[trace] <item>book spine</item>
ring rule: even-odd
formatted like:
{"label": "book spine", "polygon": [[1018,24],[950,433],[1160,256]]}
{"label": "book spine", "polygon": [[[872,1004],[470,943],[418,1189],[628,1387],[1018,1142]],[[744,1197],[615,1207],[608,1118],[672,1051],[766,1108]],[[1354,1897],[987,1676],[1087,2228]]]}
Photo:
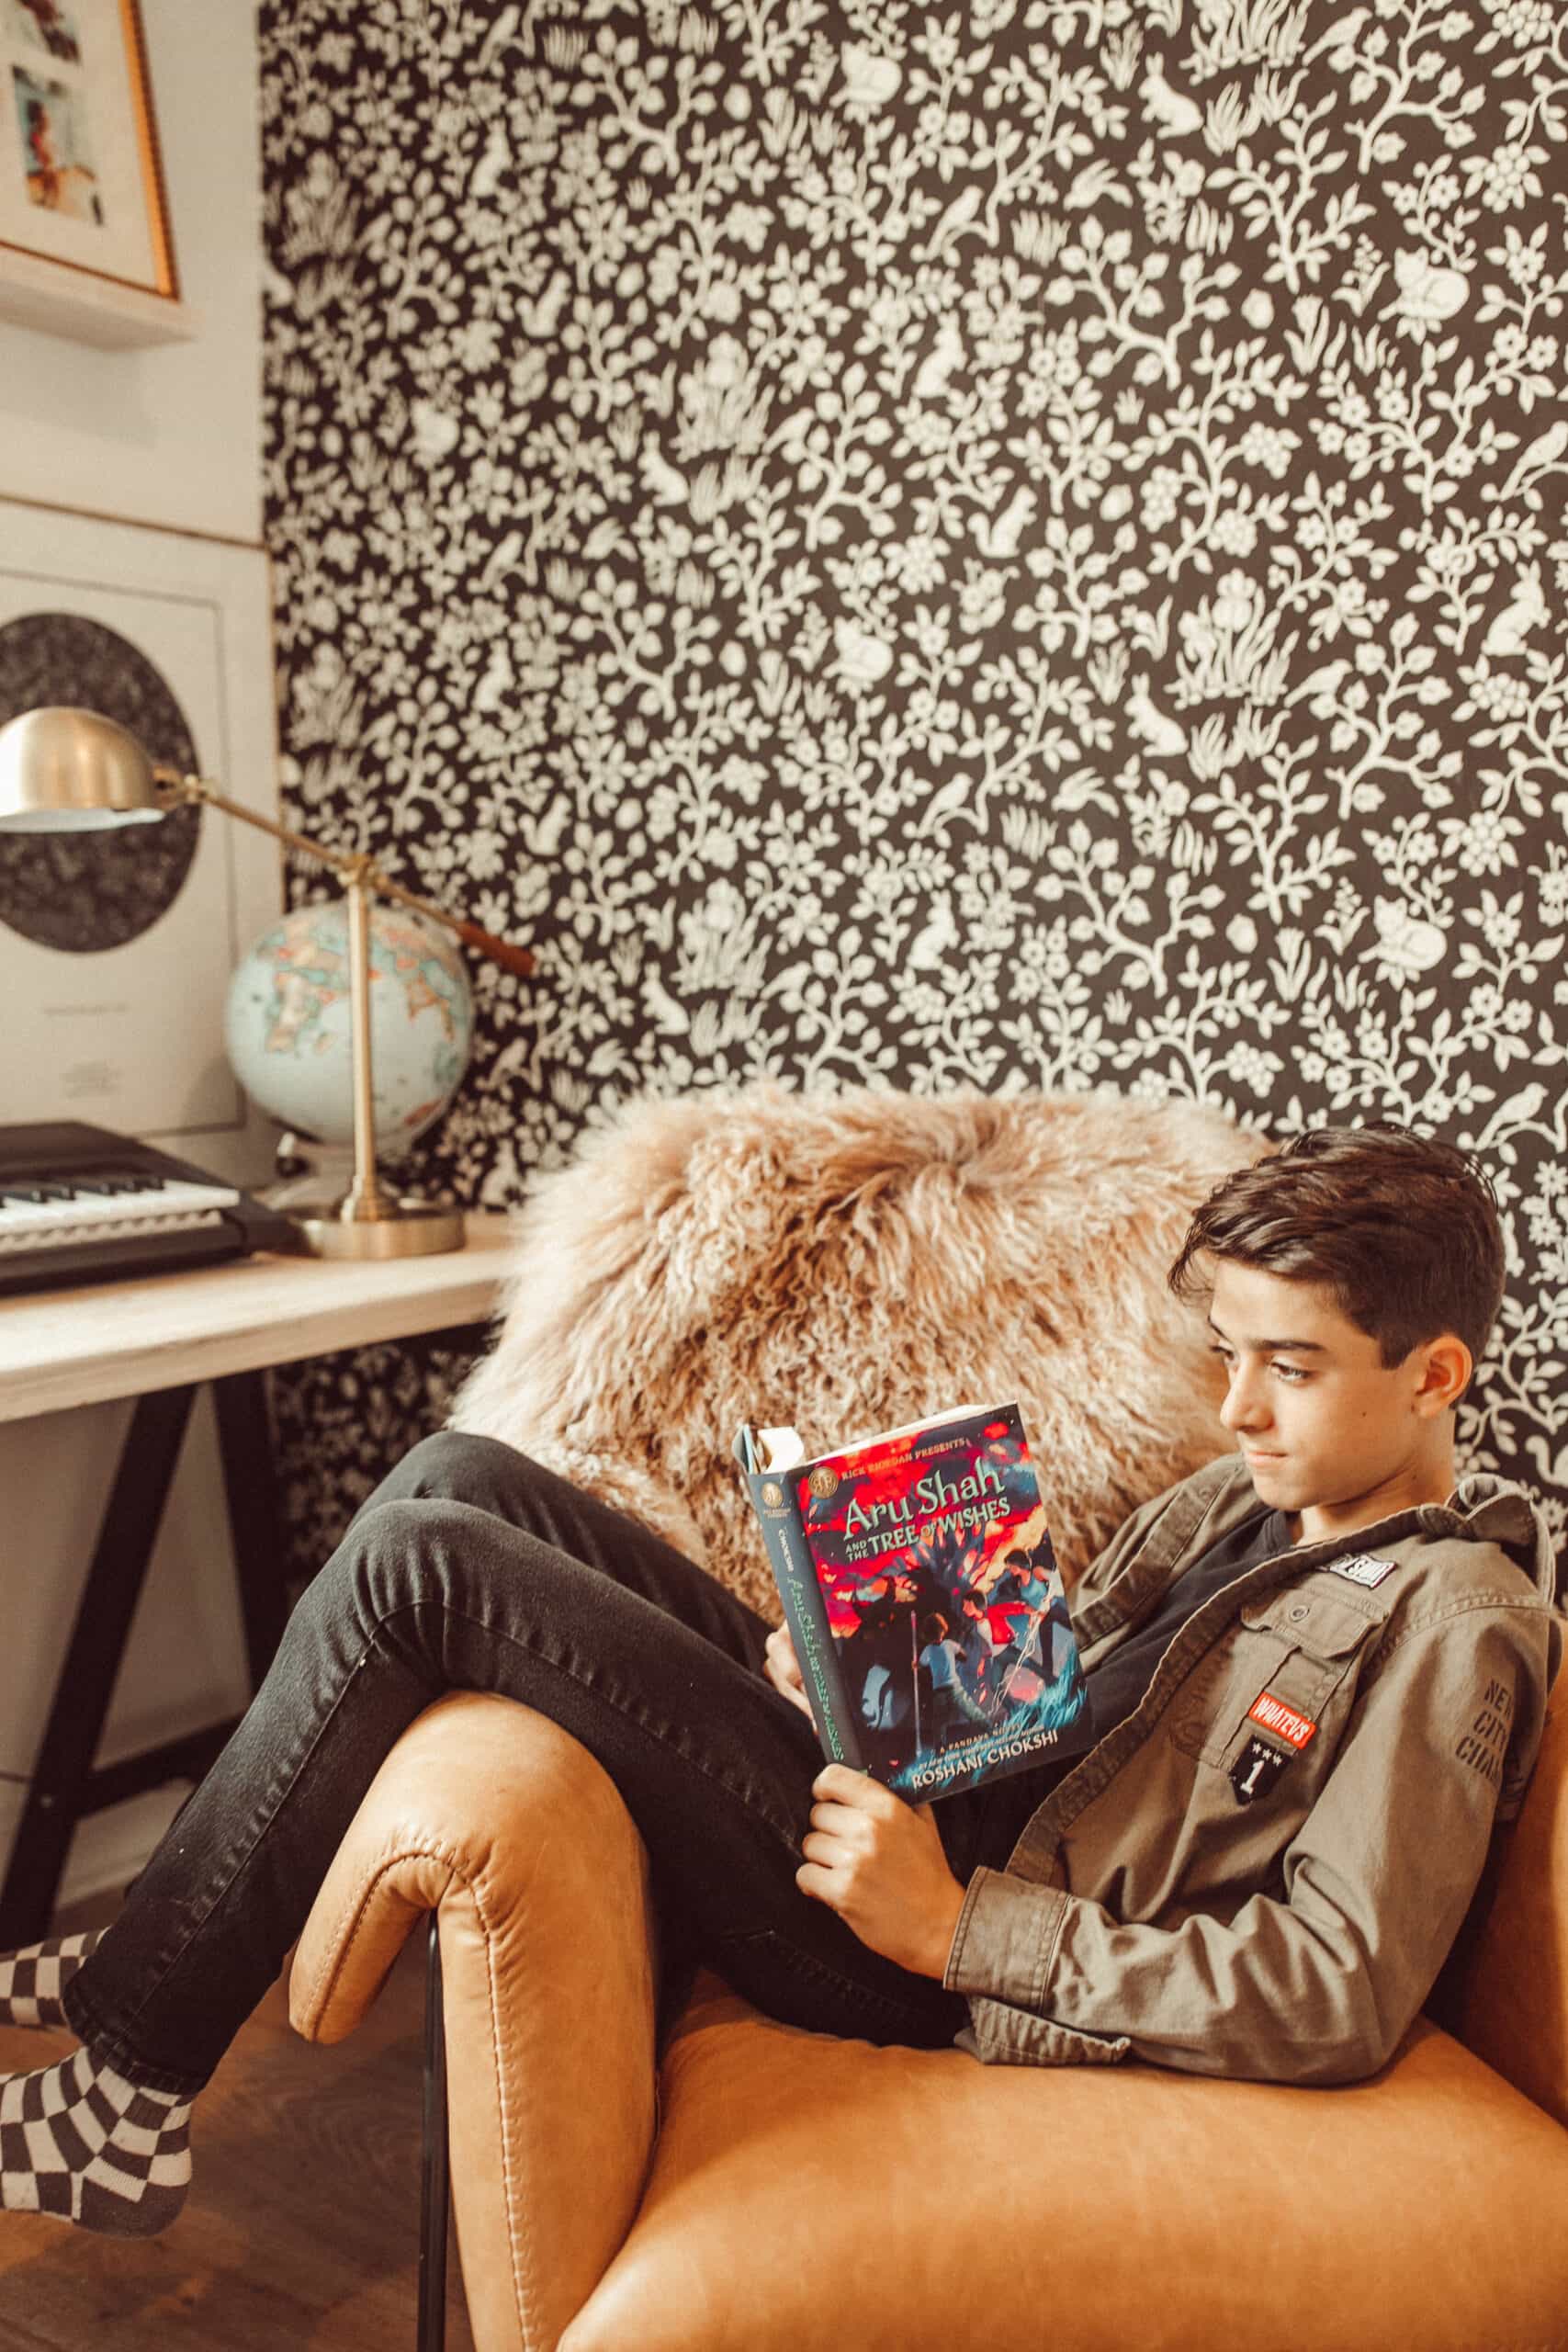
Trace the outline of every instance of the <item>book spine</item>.
{"label": "book spine", "polygon": [[[786,1482],[777,1476],[748,1472],[747,1481],[761,1526],[818,1736],[827,1759],[863,1769],[863,1756],[821,1591],[804,1530]],[[764,1498],[764,1487],[784,1492],[782,1503]]]}

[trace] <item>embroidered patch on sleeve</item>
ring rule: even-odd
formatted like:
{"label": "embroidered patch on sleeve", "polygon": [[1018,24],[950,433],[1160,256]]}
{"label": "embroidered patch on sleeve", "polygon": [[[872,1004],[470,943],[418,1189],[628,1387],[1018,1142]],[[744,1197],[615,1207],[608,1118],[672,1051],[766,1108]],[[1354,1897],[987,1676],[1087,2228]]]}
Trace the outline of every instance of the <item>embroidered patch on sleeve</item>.
{"label": "embroidered patch on sleeve", "polygon": [[1352,1555],[1325,1564],[1330,1571],[1366,1589],[1375,1588],[1393,1569],[1396,1564],[1372,1555]]}
{"label": "embroidered patch on sleeve", "polygon": [[1286,1740],[1293,1749],[1300,1750],[1312,1739],[1317,1728],[1315,1722],[1290,1707],[1266,1690],[1249,1709],[1249,1718]]}

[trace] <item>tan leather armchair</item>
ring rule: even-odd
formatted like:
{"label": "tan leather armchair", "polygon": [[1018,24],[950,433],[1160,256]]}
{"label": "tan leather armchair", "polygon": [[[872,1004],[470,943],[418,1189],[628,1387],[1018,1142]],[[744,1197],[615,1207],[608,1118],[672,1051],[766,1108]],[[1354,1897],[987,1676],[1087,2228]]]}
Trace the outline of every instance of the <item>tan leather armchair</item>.
{"label": "tan leather armchair", "polygon": [[985,2352],[1009,2341],[1052,2352],[1203,2352],[1235,2343],[1293,2352],[1563,2352],[1568,2337],[1568,1713],[1561,1704],[1457,1996],[1454,2035],[1422,2018],[1392,2064],[1367,2084],[1325,2091],[1208,2080],[1142,2065],[1053,2070],[983,2067],[963,2052],[885,2049],[773,2024],[709,1973],[700,1978],[656,2070],[646,1852],[608,1777],[581,1747],[543,1717],[501,1699],[462,1692],[428,1709],[392,1751],[344,1842],[299,1945],[291,1979],[292,2021],[309,2038],[334,2041],[364,2015],[415,1919],[435,1909],[444,1973],[456,2227],[474,2337],[483,2352]]}
{"label": "tan leather armchair", "polygon": [[[1423,2018],[1379,2078],[1335,2091],[1212,2081],[1143,2065],[1044,2070],[983,2066],[964,2052],[886,2049],[775,2025],[707,1973],[657,2053],[646,1849],[607,1775],[566,1733],[518,1704],[465,1692],[430,1707],[392,1750],[339,1851],[296,1951],[292,2018],[308,2038],[336,2041],[361,2017],[416,1919],[438,1922],[456,2229],[479,2352],[1568,2352],[1568,1712],[1562,1699],[1481,1930],[1454,1976],[1449,2031]],[[964,1396],[1018,1396],[1043,1464],[1063,1552],[1086,1556],[1134,1504],[1223,1449],[1201,1338],[1162,1287],[1191,1204],[1258,1145],[1190,1106],[851,1094],[825,1105],[765,1088],[638,1107],[530,1194],[506,1322],[453,1418],[515,1442],[668,1533],[763,1608],[773,1595],[728,1445],[741,1418],[873,1429]]]}

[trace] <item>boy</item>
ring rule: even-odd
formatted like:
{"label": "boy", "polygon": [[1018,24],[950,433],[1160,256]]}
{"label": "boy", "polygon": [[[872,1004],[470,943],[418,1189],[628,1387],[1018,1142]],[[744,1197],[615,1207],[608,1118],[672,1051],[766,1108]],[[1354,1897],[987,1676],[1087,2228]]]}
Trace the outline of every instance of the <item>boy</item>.
{"label": "boy", "polygon": [[[1195,1217],[1170,1280],[1183,1295],[1212,1286],[1208,1321],[1229,1383],[1222,1414],[1239,1448],[1134,1514],[1080,1579],[1072,1597],[1098,1735],[1087,1759],[995,1784],[984,1854],[963,1883],[918,1815],[841,1765],[824,1769],[798,1883],[876,1950],[968,1996],[970,2021],[955,2039],[983,2059],[1055,2063],[1138,2055],[1193,2071],[1323,2084],[1355,2079],[1382,2064],[1428,1994],[1473,1893],[1495,1821],[1518,1810],[1562,1645],[1549,1532],[1520,1492],[1487,1476],[1454,1483],[1454,1414],[1500,1303],[1504,1253],[1490,1194],[1457,1151],[1389,1128],[1312,1132],[1221,1184]],[[805,1706],[786,1633],[770,1637],[770,1671]]]}
{"label": "boy", "polygon": [[1100,1735],[1090,1753],[918,1806],[820,1757],[788,1639],[663,1542],[497,1442],[448,1434],[420,1445],[371,1498],[294,1612],[262,1691],[103,1934],[0,1959],[0,2019],[71,2025],[84,2048],[59,2065],[0,2080],[0,2202],[129,2235],[165,2227],[186,2193],[190,2104],[286,1956],[345,1826],[393,1740],[446,1688],[495,1689],[552,1714],[610,1770],[651,1853],[665,2019],[701,1958],[773,2017],[815,2029],[1039,2064],[1140,2055],[1196,2071],[1328,2084],[1381,2065],[1425,1998],[1471,1898],[1495,1817],[1517,1809],[1561,1645],[1546,1530],[1520,1493],[1489,1478],[1453,1487],[1452,1418],[1499,1301],[1503,1253],[1492,1199],[1461,1154],[1394,1130],[1321,1130],[1221,1184],[1195,1217],[1171,1280],[1204,1289],[1239,1450],[1135,1513],[1078,1582],[1074,1605]]}

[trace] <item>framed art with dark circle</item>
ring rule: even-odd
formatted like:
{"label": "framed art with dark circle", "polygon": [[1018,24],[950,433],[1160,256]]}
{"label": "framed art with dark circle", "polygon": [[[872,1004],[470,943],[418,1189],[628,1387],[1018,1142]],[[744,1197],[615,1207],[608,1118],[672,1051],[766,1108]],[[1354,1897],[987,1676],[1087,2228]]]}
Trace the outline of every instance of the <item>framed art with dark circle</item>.
{"label": "framed art with dark circle", "polygon": [[[0,1124],[73,1117],[161,1143],[223,1173],[254,1179],[265,1169],[273,1129],[247,1106],[224,1055],[221,1017],[232,967],[281,908],[281,873],[275,843],[247,827],[192,808],[147,825],[44,835],[0,833]],[[268,567],[261,548],[0,500],[0,724],[31,707],[62,703],[96,709],[130,729],[155,761],[209,776],[256,813],[276,816],[276,797]]]}

